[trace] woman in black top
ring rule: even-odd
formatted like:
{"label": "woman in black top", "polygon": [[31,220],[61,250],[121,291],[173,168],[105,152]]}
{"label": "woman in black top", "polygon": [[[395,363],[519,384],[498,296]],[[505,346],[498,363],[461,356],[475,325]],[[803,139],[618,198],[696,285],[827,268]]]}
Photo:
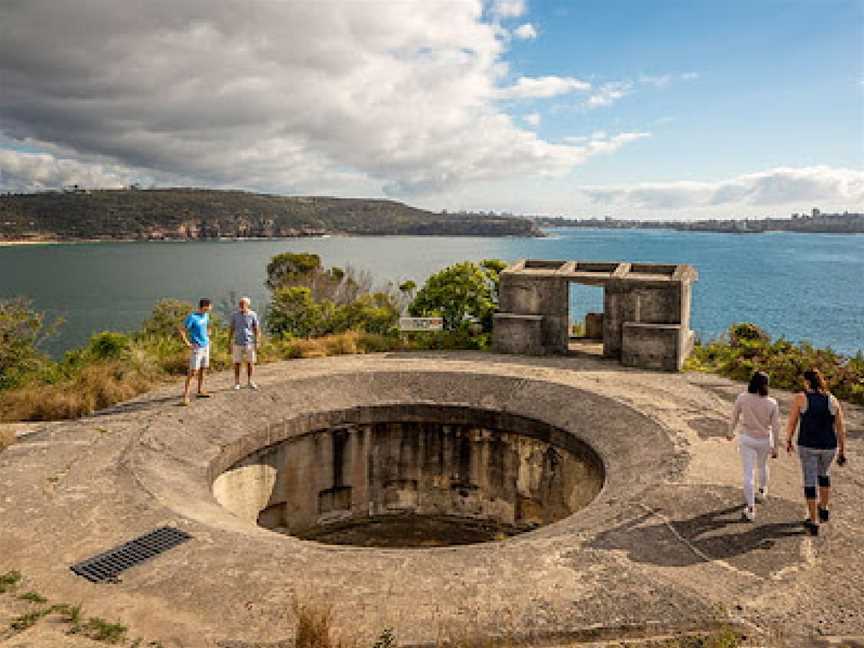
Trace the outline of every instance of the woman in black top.
{"label": "woman in black top", "polygon": [[[810,369],[803,373],[804,392],[795,395],[792,405],[786,431],[787,452],[791,453],[793,448],[792,437],[800,420],[798,439],[798,452],[801,463],[804,483],[804,493],[809,516],[803,523],[811,535],[818,535],[820,522],[828,522],[830,517],[829,503],[831,486],[830,469],[835,457],[839,453],[838,464],[842,466],[845,462],[846,437],[843,413],[838,400],[829,392],[824,378],[818,369]],[[817,483],[818,487],[818,511],[817,506]]]}

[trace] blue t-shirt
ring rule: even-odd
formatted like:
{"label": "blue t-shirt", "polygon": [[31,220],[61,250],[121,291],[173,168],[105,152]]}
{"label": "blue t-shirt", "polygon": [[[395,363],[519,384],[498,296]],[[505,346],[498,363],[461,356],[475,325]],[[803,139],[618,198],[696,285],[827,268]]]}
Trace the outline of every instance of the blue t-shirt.
{"label": "blue t-shirt", "polygon": [[254,331],[259,327],[258,315],[253,310],[248,310],[244,313],[238,310],[232,314],[231,325],[234,331],[234,343],[238,345],[248,345],[253,343],[255,339]]}
{"label": "blue t-shirt", "polygon": [[201,347],[205,347],[209,345],[209,339],[207,330],[209,323],[209,313],[192,312],[185,320],[184,325],[190,340],[192,344]]}

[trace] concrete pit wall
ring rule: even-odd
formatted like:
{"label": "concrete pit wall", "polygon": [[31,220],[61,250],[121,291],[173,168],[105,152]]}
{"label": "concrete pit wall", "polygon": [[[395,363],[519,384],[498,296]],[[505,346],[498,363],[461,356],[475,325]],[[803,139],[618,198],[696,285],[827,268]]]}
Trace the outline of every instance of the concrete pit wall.
{"label": "concrete pit wall", "polygon": [[[519,533],[562,519],[590,503],[602,488],[604,477],[603,463],[591,449],[568,434],[532,420],[474,410],[442,406],[427,408],[423,421],[400,406],[379,411],[382,420],[347,422],[294,437],[254,452],[217,477],[212,488],[218,501],[237,516],[275,531],[327,543],[399,547],[468,544]],[[507,429],[499,429],[503,418]]]}

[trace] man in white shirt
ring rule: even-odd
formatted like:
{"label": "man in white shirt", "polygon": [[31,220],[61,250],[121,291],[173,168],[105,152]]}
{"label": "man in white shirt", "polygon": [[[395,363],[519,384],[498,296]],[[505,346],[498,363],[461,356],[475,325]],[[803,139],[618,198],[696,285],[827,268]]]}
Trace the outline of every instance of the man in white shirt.
{"label": "man in white shirt", "polygon": [[235,382],[234,389],[239,391],[241,365],[245,362],[247,369],[247,381],[249,389],[258,390],[257,386],[253,381],[254,365],[256,361],[256,352],[260,346],[261,339],[259,318],[255,312],[251,310],[251,300],[247,297],[242,297],[239,301],[239,309],[232,314],[230,322],[230,335],[232,342],[232,353],[234,366]]}

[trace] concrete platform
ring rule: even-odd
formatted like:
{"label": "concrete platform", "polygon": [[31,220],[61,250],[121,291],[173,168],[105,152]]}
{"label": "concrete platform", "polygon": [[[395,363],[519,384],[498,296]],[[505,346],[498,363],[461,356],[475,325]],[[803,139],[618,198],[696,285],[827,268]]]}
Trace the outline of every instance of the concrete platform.
{"label": "concrete platform", "polygon": [[[835,470],[834,518],[817,539],[803,535],[798,523],[804,513],[797,459],[784,456],[772,463],[771,495],[752,525],[740,522],[739,463],[735,446],[722,438],[733,397],[742,387],[711,375],[650,373],[587,357],[531,358],[475,353],[379,354],[295,361],[259,368],[260,391],[231,392],[228,373],[211,380],[214,398],[178,408],[177,389],[164,389],[79,422],[43,425],[0,454],[0,571],[20,569],[30,587],[57,601],[80,603],[92,614],[124,620],[132,635],[172,646],[242,647],[291,645],[293,599],[332,602],[337,624],[370,639],[392,626],[402,644],[427,644],[453,626],[543,645],[681,632],[733,621],[754,636],[773,636],[787,645],[833,645],[831,637],[864,635],[864,507],[864,486],[860,466],[864,413],[849,407],[849,467]],[[549,423],[590,445],[603,460],[607,477],[602,491],[588,506],[557,522],[499,542],[436,548],[388,549],[325,545],[274,533],[228,513],[211,495],[214,476],[241,457],[293,433],[290,421],[352,407],[432,403],[498,410]],[[162,525],[181,527],[194,539],[124,573],[120,583],[96,585],[74,575],[68,566]],[[7,645],[29,645],[24,632]]]}

